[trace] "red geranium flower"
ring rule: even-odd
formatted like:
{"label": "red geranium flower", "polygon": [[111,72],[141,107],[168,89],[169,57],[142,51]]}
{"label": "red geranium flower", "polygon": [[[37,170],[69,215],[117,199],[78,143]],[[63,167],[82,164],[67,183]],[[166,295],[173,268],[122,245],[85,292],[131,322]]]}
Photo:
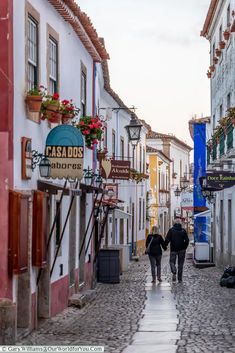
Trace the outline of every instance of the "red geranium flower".
{"label": "red geranium flower", "polygon": [[58,93],[54,93],[52,97],[54,101],[55,100],[58,100],[59,98],[59,94]]}

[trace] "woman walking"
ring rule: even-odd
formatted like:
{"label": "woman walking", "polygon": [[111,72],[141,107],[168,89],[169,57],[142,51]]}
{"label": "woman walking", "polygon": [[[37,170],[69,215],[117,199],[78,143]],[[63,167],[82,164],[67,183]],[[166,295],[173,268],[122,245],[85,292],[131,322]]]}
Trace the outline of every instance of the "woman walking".
{"label": "woman walking", "polygon": [[153,225],[152,229],[151,234],[148,235],[146,241],[146,252],[149,256],[150,263],[151,267],[152,279],[152,283],[156,283],[156,266],[157,268],[157,278],[160,283],[162,281],[161,276],[161,268],[162,248],[166,251],[166,248],[164,240],[158,231],[158,227]]}

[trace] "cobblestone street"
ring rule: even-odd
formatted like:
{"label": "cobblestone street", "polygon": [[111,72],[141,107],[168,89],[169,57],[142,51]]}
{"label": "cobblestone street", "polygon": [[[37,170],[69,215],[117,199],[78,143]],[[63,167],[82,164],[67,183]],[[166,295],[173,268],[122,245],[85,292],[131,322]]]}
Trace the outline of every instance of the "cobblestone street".
{"label": "cobblestone street", "polygon": [[[147,256],[143,256],[139,262],[132,262],[130,270],[122,275],[120,284],[109,285],[98,283],[96,299],[82,309],[70,307],[53,319],[47,320],[41,324],[39,329],[17,343],[27,345],[105,345],[105,352],[120,352],[132,342],[132,337],[138,328],[138,323],[142,315],[146,298],[145,284],[146,280],[146,275],[149,265]],[[163,258],[163,283],[169,281],[172,292],[176,300],[179,317],[179,323],[176,329],[181,337],[176,343],[175,349],[177,353],[222,352],[226,353],[235,352],[235,294],[234,289],[223,288],[218,285],[222,270],[215,268],[198,269],[193,267],[191,260],[186,260],[183,283],[172,284],[168,263],[168,253]]]}

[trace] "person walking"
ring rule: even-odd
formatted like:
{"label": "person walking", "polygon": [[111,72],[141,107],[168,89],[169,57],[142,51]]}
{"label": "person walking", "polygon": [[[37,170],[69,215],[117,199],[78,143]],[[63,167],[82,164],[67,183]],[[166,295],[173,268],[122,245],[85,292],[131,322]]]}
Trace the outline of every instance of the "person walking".
{"label": "person walking", "polygon": [[[178,274],[178,282],[182,282],[183,268],[185,258],[186,250],[189,244],[189,240],[188,235],[185,229],[182,228],[181,221],[180,219],[175,219],[173,223],[173,227],[169,229],[165,241],[165,246],[167,246],[170,242],[170,266],[172,274],[172,281],[175,282],[176,280],[176,274]],[[177,272],[176,263],[176,259],[178,259],[178,270]]]}
{"label": "person walking", "polygon": [[149,256],[150,264],[151,265],[152,283],[156,283],[156,266],[157,268],[157,278],[160,283],[162,281],[161,276],[161,268],[162,248],[166,251],[166,248],[164,240],[158,231],[158,227],[157,226],[153,226],[151,232],[152,233],[147,236],[146,243],[146,252]]}

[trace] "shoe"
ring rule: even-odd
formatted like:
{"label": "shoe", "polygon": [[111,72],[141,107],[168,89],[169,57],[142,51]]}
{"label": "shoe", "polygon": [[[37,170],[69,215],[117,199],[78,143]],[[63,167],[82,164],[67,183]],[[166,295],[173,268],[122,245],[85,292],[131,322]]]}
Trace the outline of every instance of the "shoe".
{"label": "shoe", "polygon": [[173,274],[172,277],[172,281],[175,282],[176,282],[176,274]]}
{"label": "shoe", "polygon": [[162,282],[162,279],[160,278],[157,279],[159,280],[157,281]]}
{"label": "shoe", "polygon": [[178,279],[178,283],[182,283],[182,279]]}
{"label": "shoe", "polygon": [[156,283],[156,278],[153,278],[151,282],[152,283]]}

